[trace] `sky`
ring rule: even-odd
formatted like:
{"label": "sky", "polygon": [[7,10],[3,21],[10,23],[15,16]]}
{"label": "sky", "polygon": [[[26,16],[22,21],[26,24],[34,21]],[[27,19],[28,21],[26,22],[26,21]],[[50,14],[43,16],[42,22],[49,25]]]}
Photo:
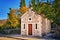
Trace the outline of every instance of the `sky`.
{"label": "sky", "polygon": [[[18,9],[20,5],[20,0],[0,0],[0,20],[7,19],[8,17],[8,15],[7,15],[9,12],[9,8]],[[26,0],[26,4],[28,7],[29,1],[29,0]],[[46,0],[41,0],[44,1]]]}

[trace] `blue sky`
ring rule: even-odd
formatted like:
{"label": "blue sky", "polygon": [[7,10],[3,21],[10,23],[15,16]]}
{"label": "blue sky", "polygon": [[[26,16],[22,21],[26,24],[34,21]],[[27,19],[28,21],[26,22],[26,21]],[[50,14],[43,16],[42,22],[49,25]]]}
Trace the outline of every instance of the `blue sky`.
{"label": "blue sky", "polygon": [[[15,8],[15,9],[19,8],[20,2],[20,0],[0,0],[0,20],[5,19],[7,19],[8,18],[7,13],[9,13],[9,8]],[[30,1],[26,1],[27,6],[28,4],[28,2]]]}
{"label": "blue sky", "polygon": [[[8,17],[7,13],[9,13],[9,8],[14,8],[15,9],[19,8],[20,4],[20,0],[0,0],[0,20],[7,19]],[[28,7],[29,0],[26,0],[26,4]],[[41,0],[44,1],[46,0]]]}

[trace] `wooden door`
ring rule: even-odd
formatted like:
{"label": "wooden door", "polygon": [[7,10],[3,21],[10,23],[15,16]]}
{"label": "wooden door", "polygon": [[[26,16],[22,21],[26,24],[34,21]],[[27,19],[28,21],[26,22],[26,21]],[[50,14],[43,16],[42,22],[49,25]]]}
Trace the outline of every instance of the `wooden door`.
{"label": "wooden door", "polygon": [[28,24],[28,35],[32,35],[32,24]]}

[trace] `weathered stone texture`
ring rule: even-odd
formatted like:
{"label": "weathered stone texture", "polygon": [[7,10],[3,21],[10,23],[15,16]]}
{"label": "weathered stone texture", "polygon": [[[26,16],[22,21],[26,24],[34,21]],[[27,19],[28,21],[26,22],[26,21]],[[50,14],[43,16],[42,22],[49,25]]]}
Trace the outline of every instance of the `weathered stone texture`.
{"label": "weathered stone texture", "polygon": [[[50,23],[50,21],[46,18],[45,18],[41,15],[39,15],[30,9],[23,15],[22,14],[21,21],[21,35],[28,35],[28,24],[32,24],[32,36],[42,36],[42,33],[46,33],[45,34],[49,33],[51,28]],[[24,27],[24,23],[25,25],[25,30]],[[36,27],[36,23],[37,25],[37,30]],[[31,18],[31,20],[28,19]]]}

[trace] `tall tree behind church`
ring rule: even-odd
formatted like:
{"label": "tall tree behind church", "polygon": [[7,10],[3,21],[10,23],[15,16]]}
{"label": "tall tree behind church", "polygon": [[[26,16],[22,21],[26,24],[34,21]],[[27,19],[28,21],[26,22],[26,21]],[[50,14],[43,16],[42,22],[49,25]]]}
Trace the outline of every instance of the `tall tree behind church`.
{"label": "tall tree behind church", "polygon": [[41,9],[41,4],[40,0],[36,0],[36,8],[37,6],[36,10],[39,15],[41,12],[40,7]]}
{"label": "tall tree behind church", "polygon": [[36,9],[35,0],[31,0],[31,5],[34,11],[36,11]]}
{"label": "tall tree behind church", "polygon": [[25,0],[20,0],[20,7],[18,11],[19,13],[20,11],[20,15],[23,15],[27,10],[26,3],[25,5]]}
{"label": "tall tree behind church", "polygon": [[26,6],[25,1],[26,0],[20,0],[20,7]]}

